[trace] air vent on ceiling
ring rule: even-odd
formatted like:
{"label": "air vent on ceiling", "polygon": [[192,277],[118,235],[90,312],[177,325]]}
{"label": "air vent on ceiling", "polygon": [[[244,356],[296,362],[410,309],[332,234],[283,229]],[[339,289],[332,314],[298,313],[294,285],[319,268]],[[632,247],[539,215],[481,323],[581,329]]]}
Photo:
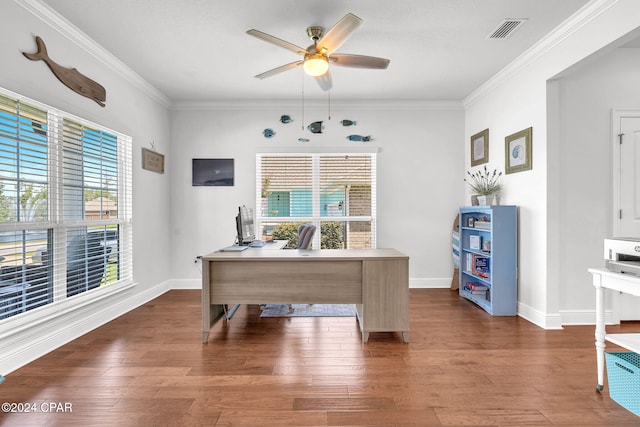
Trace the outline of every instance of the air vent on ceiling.
{"label": "air vent on ceiling", "polygon": [[496,39],[503,39],[507,38],[528,19],[505,19],[489,36],[489,38]]}

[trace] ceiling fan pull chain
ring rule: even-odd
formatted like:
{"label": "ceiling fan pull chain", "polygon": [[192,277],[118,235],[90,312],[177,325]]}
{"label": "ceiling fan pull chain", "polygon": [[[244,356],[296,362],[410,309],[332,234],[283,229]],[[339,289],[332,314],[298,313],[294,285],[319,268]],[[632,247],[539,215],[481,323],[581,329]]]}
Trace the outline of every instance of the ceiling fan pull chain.
{"label": "ceiling fan pull chain", "polygon": [[301,97],[301,114],[302,118],[301,125],[301,130],[305,131],[304,130],[304,122],[305,124],[304,117],[304,80],[305,76],[304,69],[301,75],[302,76],[301,83],[302,81]]}
{"label": "ceiling fan pull chain", "polygon": [[328,95],[328,120],[331,120],[331,90],[329,90],[327,91]]}

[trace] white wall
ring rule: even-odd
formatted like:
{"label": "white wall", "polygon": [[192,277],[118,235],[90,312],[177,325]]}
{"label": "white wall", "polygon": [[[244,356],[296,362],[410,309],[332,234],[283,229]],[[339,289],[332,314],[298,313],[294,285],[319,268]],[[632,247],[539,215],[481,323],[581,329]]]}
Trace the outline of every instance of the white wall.
{"label": "white wall", "polygon": [[[84,307],[81,312],[68,313],[59,319],[16,335],[9,330],[0,330],[0,373],[5,374],[63,343],[90,330],[168,289],[170,245],[170,196],[169,187],[170,173],[158,174],[141,169],[141,147],[150,148],[149,142],[153,140],[158,151],[169,154],[169,112],[157,94],[140,82],[133,83],[135,76],[128,81],[112,68],[122,64],[106,63],[82,47],[91,47],[89,41],[62,22],[56,22],[54,14],[46,14],[41,19],[12,1],[1,1],[0,8],[3,23],[0,27],[0,86],[14,92],[133,137],[133,216],[134,278],[137,286],[117,296]],[[43,61],[33,62],[24,57],[21,52],[36,52],[35,35],[41,36],[47,45],[49,56],[62,66],[73,67],[105,87],[107,95],[106,107],[101,107],[95,102],[72,91],[58,81]],[[167,162],[170,169],[172,158],[168,157]]]}
{"label": "white wall", "polygon": [[640,85],[637,80],[640,63],[640,49],[620,48],[600,57],[559,80],[560,108],[559,120],[562,138],[560,146],[560,185],[562,197],[560,207],[561,227],[560,232],[561,256],[560,283],[561,281],[560,305],[563,316],[563,323],[583,323],[594,319],[595,293],[590,291],[591,276],[586,268],[604,266],[602,251],[603,238],[612,236],[612,130],[611,115],[612,109],[640,109]]}
{"label": "white wall", "polygon": [[[640,26],[640,2],[628,0],[613,1],[597,0],[589,4],[559,31],[552,34],[480,88],[466,100],[466,138],[481,129],[490,128],[491,136],[490,149],[493,163],[504,166],[504,136],[528,127],[533,126],[533,170],[506,176],[504,182],[506,189],[503,204],[519,205],[519,267],[518,314],[545,328],[557,328],[561,326],[560,309],[560,290],[563,285],[557,259],[567,248],[555,233],[565,225],[561,217],[561,199],[557,190],[561,167],[556,164],[559,160],[547,154],[561,151],[555,144],[560,144],[556,122],[548,129],[548,97],[556,99],[561,95],[558,88],[552,86],[548,94],[547,83],[549,79]],[[584,245],[574,241],[570,249],[584,251]],[[583,286],[585,294],[591,292],[590,281]],[[466,165],[470,164],[469,154],[466,154]],[[560,111],[553,106],[552,111]]]}
{"label": "white wall", "polygon": [[[366,146],[378,148],[378,247],[394,247],[409,255],[411,286],[449,287],[452,278],[451,228],[458,207],[464,199],[463,166],[463,111],[460,104],[438,104],[392,103],[360,105],[332,102],[331,121],[327,121],[327,105],[306,104],[304,124],[301,118],[301,104],[296,102],[277,106],[246,105],[192,106],[179,108],[172,113],[172,232],[172,275],[177,286],[200,287],[200,265],[194,263],[195,257],[231,244],[235,236],[235,217],[238,206],[244,204],[255,208],[255,153],[274,148],[333,148],[344,150]],[[191,187],[191,159],[196,157],[235,158],[236,183],[234,187]],[[315,135],[300,128],[316,120],[325,120],[326,129],[323,134]],[[350,142],[345,137],[352,133],[370,135],[375,139],[368,143]],[[271,139],[263,138],[262,130],[271,127],[277,134]],[[286,125],[279,123],[281,114],[289,114],[295,121]],[[339,122],[343,119],[357,120],[356,127],[343,127]],[[308,143],[297,142],[300,136],[310,139]]]}

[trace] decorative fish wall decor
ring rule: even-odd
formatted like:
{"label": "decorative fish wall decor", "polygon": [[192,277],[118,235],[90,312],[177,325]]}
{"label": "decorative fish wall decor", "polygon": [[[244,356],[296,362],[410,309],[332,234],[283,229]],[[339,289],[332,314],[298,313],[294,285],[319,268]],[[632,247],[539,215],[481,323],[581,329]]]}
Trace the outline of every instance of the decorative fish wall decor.
{"label": "decorative fish wall decor", "polygon": [[343,126],[347,127],[348,126],[353,126],[357,125],[357,121],[353,120],[345,119],[340,122]]}
{"label": "decorative fish wall decor", "polygon": [[294,120],[288,115],[282,115],[280,118],[280,122],[284,124],[287,124],[292,122]]}
{"label": "decorative fish wall decor", "polygon": [[44,61],[58,80],[77,93],[93,100],[104,108],[106,100],[106,91],[103,86],[84,75],[74,68],[65,68],[50,59],[48,55],[45,43],[39,36],[36,36],[36,43],[38,49],[36,53],[30,53],[22,52],[25,57],[33,61],[42,60]]}
{"label": "decorative fish wall decor", "polygon": [[315,133],[322,133],[323,128],[324,130],[323,122],[321,121],[317,121],[312,123],[307,127],[310,132]]}
{"label": "decorative fish wall decor", "polygon": [[368,142],[372,140],[371,136],[354,135],[350,135],[346,137],[346,138],[351,141]]}
{"label": "decorative fish wall decor", "polygon": [[273,137],[276,133],[276,132],[269,128],[267,128],[263,130],[263,134],[265,138],[269,138]]}
{"label": "decorative fish wall decor", "polygon": [[306,138],[301,137],[297,139],[299,140],[297,141],[302,142],[309,142],[310,140]]}

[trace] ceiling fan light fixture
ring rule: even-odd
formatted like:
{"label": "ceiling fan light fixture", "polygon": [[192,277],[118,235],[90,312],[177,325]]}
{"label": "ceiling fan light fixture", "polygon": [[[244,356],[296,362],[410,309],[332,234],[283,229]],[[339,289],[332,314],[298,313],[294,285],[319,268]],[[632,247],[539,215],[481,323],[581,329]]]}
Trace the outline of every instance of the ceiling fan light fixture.
{"label": "ceiling fan light fixture", "polygon": [[305,56],[303,67],[304,71],[309,75],[315,77],[320,76],[324,74],[328,71],[329,66],[327,58],[323,55],[319,54],[310,54]]}

